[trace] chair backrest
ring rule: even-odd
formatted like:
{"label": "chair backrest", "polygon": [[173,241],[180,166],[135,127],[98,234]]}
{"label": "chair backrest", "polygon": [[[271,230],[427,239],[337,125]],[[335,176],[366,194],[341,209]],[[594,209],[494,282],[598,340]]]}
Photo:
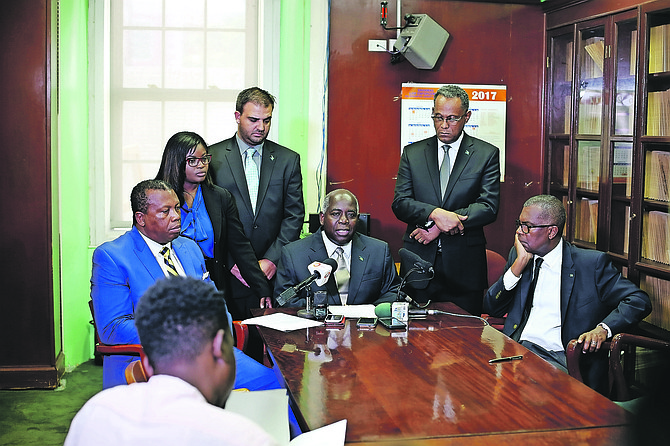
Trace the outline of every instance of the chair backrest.
{"label": "chair backrest", "polygon": [[148,380],[147,375],[143,366],[141,360],[135,360],[128,364],[125,370],[125,376],[127,384],[130,384],[140,382],[147,382]]}
{"label": "chair backrest", "polygon": [[240,321],[233,321],[233,325],[235,342],[235,346],[240,350],[245,351],[248,342],[249,334],[249,330],[248,326]]}
{"label": "chair backrest", "polygon": [[488,249],[486,249],[487,269],[487,274],[488,286],[490,286],[497,281],[504,272],[504,268],[506,264],[506,260],[503,256],[496,252]]}
{"label": "chair backrest", "polygon": [[95,351],[102,355],[124,355],[139,356],[143,354],[143,350],[140,344],[128,344],[110,345],[102,343],[100,340],[95,321],[94,309],[92,300],[89,300],[89,308],[91,313],[95,336]]}

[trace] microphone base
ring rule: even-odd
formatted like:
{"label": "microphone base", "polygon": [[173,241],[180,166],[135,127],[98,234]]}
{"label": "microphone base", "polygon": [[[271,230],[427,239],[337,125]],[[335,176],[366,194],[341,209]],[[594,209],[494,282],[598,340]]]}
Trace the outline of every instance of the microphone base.
{"label": "microphone base", "polygon": [[314,312],[311,310],[302,309],[297,311],[297,316],[304,318],[315,320],[316,318]]}

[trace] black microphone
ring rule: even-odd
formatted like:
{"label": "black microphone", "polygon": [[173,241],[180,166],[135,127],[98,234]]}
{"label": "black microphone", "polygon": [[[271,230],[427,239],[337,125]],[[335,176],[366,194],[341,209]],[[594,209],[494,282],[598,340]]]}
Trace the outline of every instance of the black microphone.
{"label": "black microphone", "polygon": [[401,259],[402,263],[406,265],[412,265],[416,268],[418,272],[423,273],[434,273],[434,269],[432,264],[422,258],[417,254],[404,248],[400,248],[399,252]]}
{"label": "black microphone", "polygon": [[[303,290],[316,280],[322,277],[321,271],[316,270],[310,276],[298,284],[283,291],[277,298],[277,303],[280,307],[284,305],[295,298]],[[331,270],[330,272],[337,270],[337,261],[331,258],[328,258],[320,263],[330,266]]]}

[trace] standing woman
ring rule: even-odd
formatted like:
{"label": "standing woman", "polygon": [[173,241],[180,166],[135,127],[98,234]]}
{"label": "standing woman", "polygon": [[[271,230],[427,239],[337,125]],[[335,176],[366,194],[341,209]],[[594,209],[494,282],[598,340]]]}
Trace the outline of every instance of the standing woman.
{"label": "standing woman", "polygon": [[[220,290],[224,290],[229,309],[234,319],[243,319],[249,316],[240,314],[230,293],[229,280],[239,280],[246,284],[251,284],[259,299],[261,308],[270,307],[272,291],[268,281],[260,268],[252,247],[244,233],[234,198],[229,191],[213,184],[209,170],[210,157],[204,138],[193,132],[179,132],[172,136],[167,142],[156,179],[164,180],[172,186],[180,200],[182,208],[181,223],[181,234],[192,239],[200,246],[213,281]],[[232,259],[233,266],[227,266],[227,259]]]}

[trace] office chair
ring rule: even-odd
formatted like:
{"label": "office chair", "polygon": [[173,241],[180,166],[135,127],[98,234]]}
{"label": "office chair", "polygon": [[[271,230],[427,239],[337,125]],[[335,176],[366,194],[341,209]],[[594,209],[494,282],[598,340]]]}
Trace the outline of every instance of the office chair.
{"label": "office chair", "polygon": [[[506,262],[505,258],[501,255],[494,251],[486,249],[487,269],[487,278],[489,287],[499,279],[503,275]],[[504,327],[505,317],[492,317],[487,314],[482,314],[481,317],[487,320],[488,324],[501,331]]]}
{"label": "office chair", "polygon": [[[637,347],[653,350],[665,355],[670,355],[670,342],[638,335],[626,333],[618,333],[609,341],[603,342],[601,349],[609,350],[608,387],[608,399],[619,402],[625,402],[644,395],[644,390],[639,387],[635,381],[635,363],[637,351]],[[575,338],[569,342],[566,352],[567,365],[569,374],[579,381],[584,382],[579,368],[580,358],[583,354],[580,345]]]}
{"label": "office chair", "polygon": [[128,344],[110,345],[102,343],[100,340],[95,322],[93,302],[89,299],[89,307],[92,318],[91,322],[94,328],[95,338],[95,352],[103,356],[110,355],[117,355],[140,356],[144,354],[142,346],[138,344]]}
{"label": "office chair", "polygon": [[[148,377],[141,361],[142,360],[135,360],[128,364],[125,370],[125,377],[128,384],[139,382],[144,382],[148,381]],[[248,341],[248,326],[238,321],[233,321],[233,327],[235,342],[235,346],[240,350],[244,351]],[[143,349],[140,352],[140,358],[145,356]]]}

